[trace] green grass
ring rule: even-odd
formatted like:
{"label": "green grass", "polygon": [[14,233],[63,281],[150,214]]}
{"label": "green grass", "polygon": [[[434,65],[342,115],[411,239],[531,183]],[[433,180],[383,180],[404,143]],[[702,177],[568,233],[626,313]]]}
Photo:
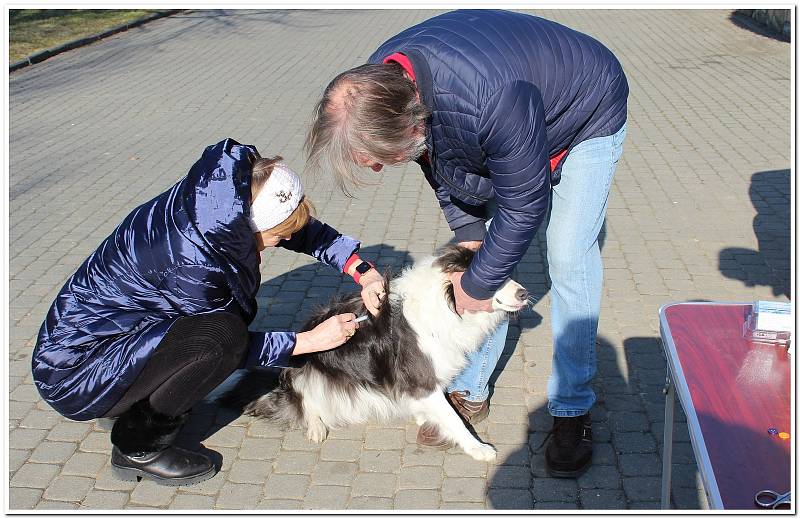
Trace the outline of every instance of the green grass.
{"label": "green grass", "polygon": [[115,26],[144,17],[159,10],[117,10],[83,9],[62,10],[48,9],[10,9],[9,14],[9,63],[13,63],[36,52],[58,46],[72,40],[85,37],[102,32]]}

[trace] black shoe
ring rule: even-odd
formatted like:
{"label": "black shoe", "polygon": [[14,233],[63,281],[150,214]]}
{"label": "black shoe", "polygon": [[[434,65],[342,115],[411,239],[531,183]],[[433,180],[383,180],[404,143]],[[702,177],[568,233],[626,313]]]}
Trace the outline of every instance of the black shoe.
{"label": "black shoe", "polygon": [[574,417],[554,417],[553,427],[548,435],[551,440],[546,449],[545,458],[548,473],[553,477],[566,478],[576,478],[585,472],[590,467],[593,449],[592,444],[591,419],[590,414]]}
{"label": "black shoe", "polygon": [[174,486],[195,484],[214,476],[216,472],[215,464],[204,454],[173,446],[181,427],[188,417],[188,413],[178,416],[171,416],[155,411],[146,399],[135,404],[114,422],[110,437],[114,447],[112,451],[112,470],[121,480],[136,481],[143,478],[152,480],[160,484]]}
{"label": "black shoe", "polygon": [[113,473],[119,478],[126,481],[138,481],[142,479],[148,479],[163,485],[173,486],[192,485],[206,480],[216,475],[215,466],[209,458],[200,453],[173,446],[157,452],[123,454],[116,445],[112,451],[111,463]]}

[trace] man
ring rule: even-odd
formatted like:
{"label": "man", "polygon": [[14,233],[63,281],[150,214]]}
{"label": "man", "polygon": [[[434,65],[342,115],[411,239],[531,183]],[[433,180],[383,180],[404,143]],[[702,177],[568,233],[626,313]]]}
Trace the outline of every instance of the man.
{"label": "man", "polygon": [[[315,120],[307,138],[308,169],[329,167],[343,190],[362,182],[357,165],[380,172],[383,165],[417,161],[436,195],[457,241],[478,249],[469,271],[453,278],[458,311],[490,310],[492,293],[509,277],[550,210],[546,234],[552,293],[553,362],[548,387],[548,410],[555,419],[546,453],[549,472],[556,477],[576,477],[588,468],[592,455],[590,409],[596,398],[590,384],[596,372],[595,342],[602,289],[602,263],[597,239],[604,219],[609,190],[625,137],[628,84],[615,55],[593,38],[547,20],[514,12],[461,10],[440,15],[410,28],[385,42],[363,65],[339,75],[330,83],[316,109]],[[488,414],[488,382],[505,344],[507,322],[473,357],[448,390],[450,402],[467,422],[475,424]],[[436,430],[426,423],[417,434],[419,444],[442,446]]]}

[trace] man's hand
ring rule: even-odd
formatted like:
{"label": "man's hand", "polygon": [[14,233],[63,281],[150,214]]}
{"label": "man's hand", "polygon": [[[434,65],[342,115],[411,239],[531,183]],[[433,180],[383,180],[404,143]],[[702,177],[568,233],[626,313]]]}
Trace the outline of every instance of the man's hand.
{"label": "man's hand", "polygon": [[465,247],[470,249],[474,251],[477,251],[480,247],[482,245],[482,241],[476,240],[478,241],[463,241],[458,243],[459,246]]}
{"label": "man's hand", "polygon": [[460,314],[467,312],[477,312],[481,311],[488,312],[493,312],[492,302],[492,298],[481,300],[475,299],[464,292],[461,286],[461,280],[464,272],[455,272],[449,275],[453,285],[456,304],[456,311]]}
{"label": "man's hand", "polygon": [[328,350],[340,346],[349,340],[355,333],[358,325],[355,321],[356,315],[352,313],[347,313],[333,316],[324,321],[311,330],[296,334],[296,343],[292,355],[297,355],[314,352]]}
{"label": "man's hand", "polygon": [[361,293],[362,298],[367,309],[373,316],[377,315],[385,297],[384,283],[384,279],[376,269],[371,269],[359,279],[359,284],[363,287]]}

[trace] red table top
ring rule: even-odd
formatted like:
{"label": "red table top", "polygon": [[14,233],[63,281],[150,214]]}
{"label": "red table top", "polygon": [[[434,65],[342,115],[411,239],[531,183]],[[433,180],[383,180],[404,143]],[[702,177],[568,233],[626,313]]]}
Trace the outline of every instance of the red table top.
{"label": "red table top", "polygon": [[756,492],[765,488],[784,493],[790,489],[790,439],[786,440],[768,433],[769,427],[792,434],[790,421],[791,389],[790,359],[785,346],[754,343],[742,338],[742,326],[752,306],[748,304],[708,304],[684,303],[665,307],[664,314],[691,399],[690,403],[682,402],[690,424],[693,420],[690,407],[694,410],[723,505],[725,509],[756,509],[753,499]]}

